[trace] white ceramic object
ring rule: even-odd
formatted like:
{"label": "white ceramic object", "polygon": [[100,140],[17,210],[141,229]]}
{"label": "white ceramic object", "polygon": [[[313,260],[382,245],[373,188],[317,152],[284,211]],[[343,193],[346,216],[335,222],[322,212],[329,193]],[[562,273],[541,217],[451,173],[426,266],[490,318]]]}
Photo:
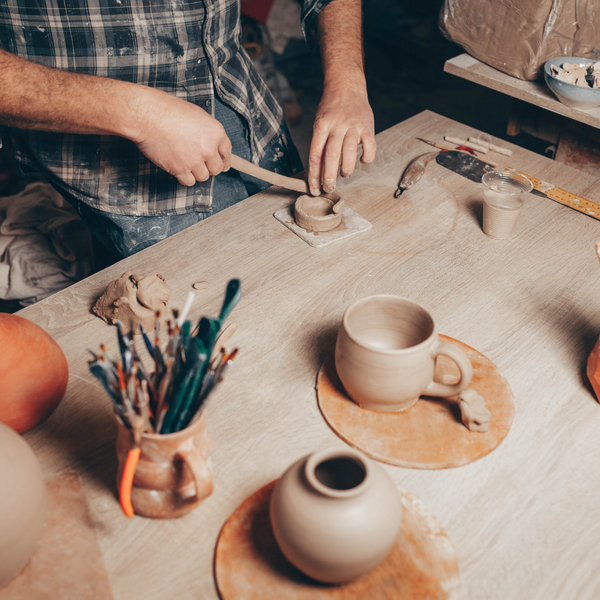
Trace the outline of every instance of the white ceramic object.
{"label": "white ceramic object", "polygon": [[270,503],[270,515],[273,532],[280,549],[289,561],[308,576],[325,583],[343,583],[359,578],[384,560],[395,544],[402,522],[402,508],[400,494],[395,484],[381,467],[353,449],[339,448],[320,451],[305,457],[293,464],[277,482]]}
{"label": "white ceramic object", "polygon": [[[404,410],[416,403],[421,395],[441,397],[451,397],[459,394],[471,383],[472,367],[467,355],[454,344],[440,343],[433,317],[424,307],[408,299],[390,295],[377,295],[363,298],[350,305],[344,314],[338,335],[335,352],[336,371],[349,397],[364,408],[384,412],[395,412]],[[461,373],[461,378],[458,383],[450,385],[433,381],[436,356],[445,355],[455,362]]]}
{"label": "white ceramic object", "polygon": [[0,423],[0,480],[1,484],[0,501],[0,588],[9,583],[25,566],[34,552],[35,546],[42,533],[46,513],[47,493],[39,462],[33,451],[23,438],[10,428]]}

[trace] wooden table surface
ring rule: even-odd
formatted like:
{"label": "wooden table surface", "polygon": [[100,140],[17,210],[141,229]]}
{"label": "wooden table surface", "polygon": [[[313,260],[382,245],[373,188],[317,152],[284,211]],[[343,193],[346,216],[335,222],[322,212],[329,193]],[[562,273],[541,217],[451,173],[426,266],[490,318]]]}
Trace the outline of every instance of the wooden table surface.
{"label": "wooden table surface", "polygon": [[600,128],[600,108],[589,110],[582,110],[570,107],[560,102],[548,87],[543,79],[536,81],[525,81],[509,75],[481,62],[468,54],[464,53],[447,61],[444,66],[444,71],[457,76],[551,111],[596,128]]}
{"label": "wooden table surface", "polygon": [[[316,251],[273,218],[273,213],[294,200],[294,193],[270,189],[18,313],[44,327],[64,349],[71,371],[66,397],[50,420],[26,434],[48,475],[71,467],[80,472],[114,594],[118,600],[215,599],[218,595],[213,577],[213,551],[222,523],[246,497],[281,474],[294,460],[314,450],[344,444],[323,421],[313,388],[320,364],[332,353],[343,310],[356,298],[383,293],[402,295],[423,303],[434,313],[439,331],[480,350],[500,368],[515,392],[516,416],[510,433],[493,453],[465,467],[436,471],[414,470],[383,465],[399,486],[422,499],[444,525],[456,549],[462,578],[461,599],[593,600],[600,597],[600,408],[584,375],[586,359],[600,332],[600,269],[593,245],[600,237],[600,222],[548,200],[531,195],[522,212],[515,238],[495,242],[481,232],[481,187],[432,162],[424,178],[398,200],[392,197],[400,176],[412,157],[431,150],[415,136],[441,141],[444,134],[466,137],[480,132],[427,111],[378,135],[377,160],[339,183],[348,204],[373,224],[372,230]],[[124,517],[115,498],[116,458],[114,448],[116,427],[107,396],[88,371],[86,348],[97,348],[102,341],[116,351],[116,334],[89,310],[108,283],[129,269],[141,274],[156,270],[164,275],[173,290],[173,305],[181,305],[194,282],[207,280],[211,287],[198,294],[190,316],[217,315],[228,278],[241,276],[244,296],[228,320],[240,326],[234,338],[241,354],[212,401],[208,422],[215,483],[214,493],[194,512],[180,519],[163,521]],[[600,203],[598,180],[514,146],[510,165]]]}

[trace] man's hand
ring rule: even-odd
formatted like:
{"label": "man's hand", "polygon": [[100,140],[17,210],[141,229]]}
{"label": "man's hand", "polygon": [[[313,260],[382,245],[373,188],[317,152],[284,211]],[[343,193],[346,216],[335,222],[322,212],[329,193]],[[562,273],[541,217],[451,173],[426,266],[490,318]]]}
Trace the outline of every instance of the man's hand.
{"label": "man's hand", "polygon": [[344,83],[338,86],[329,86],[325,88],[317,113],[313,129],[313,136],[310,149],[308,180],[312,195],[319,195],[321,186],[327,193],[335,191],[336,180],[339,172],[344,177],[350,177],[354,171],[356,162],[358,144],[361,143],[363,150],[361,162],[368,163],[374,161],[376,149],[373,114],[369,104],[366,91],[358,85],[350,83]]}
{"label": "man's hand", "polygon": [[24,60],[0,49],[0,124],[25,129],[83,134],[116,135],[132,140],[147,158],[176,177],[182,185],[192,186],[196,181],[202,181],[230,168],[231,145],[221,124],[199,107],[159,90],[127,82],[57,70]]}
{"label": "man's hand", "polygon": [[231,144],[222,125],[205,111],[193,104],[160,91],[146,87],[136,107],[140,129],[130,136],[144,155],[155,164],[177,178],[180,184],[188,186],[194,185],[196,181],[205,181],[211,176],[229,170],[231,162]]}
{"label": "man's hand", "polygon": [[319,13],[319,29],[322,59],[325,78],[324,91],[317,113],[313,129],[313,137],[310,149],[308,181],[312,195],[319,195],[321,186],[328,193],[334,191],[338,172],[344,177],[349,177],[354,172],[358,143],[362,144],[363,151],[361,162],[368,163],[374,161],[376,149],[373,114],[368,102],[363,66],[361,0],[334,0]]}

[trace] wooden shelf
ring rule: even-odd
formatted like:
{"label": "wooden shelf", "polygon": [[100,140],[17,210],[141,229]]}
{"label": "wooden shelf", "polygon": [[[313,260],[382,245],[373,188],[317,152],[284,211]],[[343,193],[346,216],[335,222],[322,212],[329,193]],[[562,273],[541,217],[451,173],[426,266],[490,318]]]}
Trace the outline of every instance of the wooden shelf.
{"label": "wooden shelf", "polygon": [[508,95],[520,100],[539,106],[553,112],[596,128],[600,128],[600,108],[586,111],[568,107],[557,100],[543,80],[537,81],[524,81],[501,72],[464,53],[447,61],[444,67],[444,71],[462,78]]}

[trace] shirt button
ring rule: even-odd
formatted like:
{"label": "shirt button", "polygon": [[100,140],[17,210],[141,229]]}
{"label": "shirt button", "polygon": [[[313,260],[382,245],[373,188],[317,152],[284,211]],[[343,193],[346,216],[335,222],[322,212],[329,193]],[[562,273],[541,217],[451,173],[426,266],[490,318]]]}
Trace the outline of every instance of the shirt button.
{"label": "shirt button", "polygon": [[206,100],[205,104],[208,109],[211,105],[211,100]]}

